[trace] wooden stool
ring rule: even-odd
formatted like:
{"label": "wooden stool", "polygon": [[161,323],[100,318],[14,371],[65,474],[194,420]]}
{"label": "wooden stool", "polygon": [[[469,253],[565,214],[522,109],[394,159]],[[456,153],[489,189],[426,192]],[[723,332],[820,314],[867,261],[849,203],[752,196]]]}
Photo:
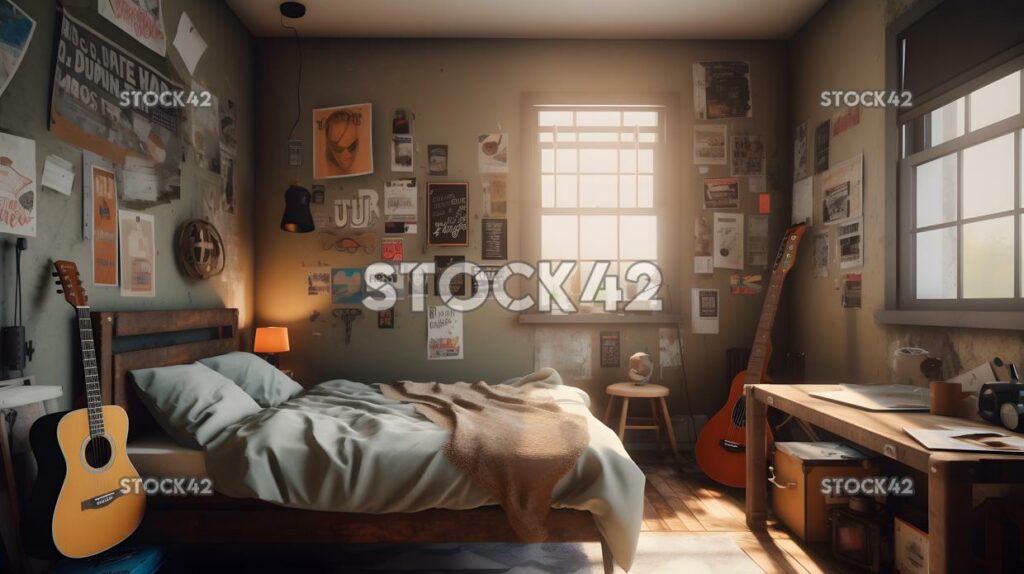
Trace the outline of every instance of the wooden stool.
{"label": "wooden stool", "polygon": [[[631,382],[623,382],[610,385],[606,389],[609,398],[604,417],[604,423],[608,425],[612,413],[615,397],[622,397],[622,406],[618,428],[618,438],[623,441],[626,430],[654,430],[661,445],[661,425],[663,421],[675,460],[679,459],[676,441],[665,397],[671,393],[666,386],[654,384],[638,385]],[[639,424],[628,424],[629,399],[646,399],[650,401],[653,423],[649,425]]]}

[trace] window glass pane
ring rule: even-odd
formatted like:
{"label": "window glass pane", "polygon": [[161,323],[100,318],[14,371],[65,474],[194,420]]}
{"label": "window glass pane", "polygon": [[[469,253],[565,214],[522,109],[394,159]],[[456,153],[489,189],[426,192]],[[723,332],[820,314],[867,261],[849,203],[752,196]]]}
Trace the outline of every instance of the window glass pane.
{"label": "window glass pane", "polygon": [[957,158],[956,153],[919,165],[915,168],[916,204],[916,227],[923,227],[952,221],[956,219],[957,209]]}
{"label": "window glass pane", "polygon": [[582,175],[580,179],[580,207],[587,208],[617,208],[617,185],[618,177],[614,175]]}
{"label": "window glass pane", "polygon": [[621,149],[619,152],[619,173],[630,174],[635,173],[637,168],[637,150],[633,149]]}
{"label": "window glass pane", "polygon": [[1014,296],[1014,218],[1011,216],[964,225],[963,268],[963,292],[965,298],[1008,298]]}
{"label": "window glass pane", "polygon": [[577,169],[577,150],[574,148],[559,148],[556,153],[557,167],[557,173],[576,173]]}
{"label": "window glass pane", "polygon": [[577,138],[577,134],[574,132],[564,132],[558,132],[556,140],[559,142],[575,142]]}
{"label": "window glass pane", "polygon": [[1020,98],[1021,72],[1018,71],[975,91],[970,94],[970,127],[972,131],[1020,113]]}
{"label": "window glass pane", "polygon": [[638,152],[638,171],[641,173],[654,173],[654,151],[650,149],[640,149]]}
{"label": "window glass pane", "polygon": [[555,190],[554,175],[543,175],[541,178],[542,204],[542,208],[553,208],[555,205]]}
{"label": "window glass pane", "polygon": [[653,261],[657,259],[657,216],[651,215],[647,216],[620,216],[620,247],[619,255],[620,259],[641,260],[649,260]]}
{"label": "window glass pane", "polygon": [[650,127],[658,125],[658,112],[652,111],[627,111],[623,113],[623,126],[631,126]]}
{"label": "window glass pane", "polygon": [[554,141],[554,136],[552,132],[540,132],[539,135],[539,141],[546,143]]}
{"label": "window glass pane", "polygon": [[614,260],[618,258],[617,246],[618,242],[618,231],[617,218],[613,216],[580,216],[580,258],[584,259],[605,260]]}
{"label": "window glass pane", "polygon": [[579,134],[579,141],[584,142],[619,142],[619,134],[611,132],[583,132]]}
{"label": "window glass pane", "polygon": [[965,134],[965,98],[958,99],[928,114],[928,122],[930,141],[930,145],[935,146]]}
{"label": "window glass pane", "polygon": [[541,149],[541,173],[554,173],[554,165],[555,149]]}
{"label": "window glass pane", "polygon": [[577,207],[577,175],[558,175],[556,178],[556,207],[561,208],[572,208]]}
{"label": "window glass pane", "polygon": [[642,175],[638,177],[638,193],[637,206],[641,208],[653,208],[654,190],[654,177],[651,175]]}
{"label": "window glass pane", "polygon": [[637,207],[636,198],[637,179],[635,175],[624,175],[619,177],[619,197],[620,207],[625,208],[633,208]]}
{"label": "window glass pane", "polygon": [[580,152],[580,173],[616,173],[618,169],[617,161],[618,155],[617,150],[613,149],[582,149]]}
{"label": "window glass pane", "polygon": [[915,256],[916,262],[916,297],[920,299],[955,299],[957,292],[957,233],[955,227],[951,227],[919,233],[916,236]]}
{"label": "window glass pane", "polygon": [[569,126],[573,125],[573,111],[560,111],[550,110],[548,111],[539,111],[538,116],[538,126],[552,126],[556,125],[565,126]]}
{"label": "window glass pane", "polygon": [[613,126],[617,127],[621,125],[621,114],[617,111],[579,111],[576,116],[577,126]]}
{"label": "window glass pane", "polygon": [[1013,191],[1014,169],[1014,134],[1010,133],[968,148],[963,153],[963,217],[968,218],[1012,209],[1014,205]]}
{"label": "window glass pane", "polygon": [[657,141],[657,134],[653,133],[640,133],[638,138],[639,142],[644,143],[653,143]]}
{"label": "window glass pane", "polygon": [[622,142],[633,142],[634,140],[634,133],[632,132],[624,132],[620,134],[620,137]]}
{"label": "window glass pane", "polygon": [[578,260],[578,240],[577,217],[569,215],[542,215],[541,220],[541,258],[548,260]]}

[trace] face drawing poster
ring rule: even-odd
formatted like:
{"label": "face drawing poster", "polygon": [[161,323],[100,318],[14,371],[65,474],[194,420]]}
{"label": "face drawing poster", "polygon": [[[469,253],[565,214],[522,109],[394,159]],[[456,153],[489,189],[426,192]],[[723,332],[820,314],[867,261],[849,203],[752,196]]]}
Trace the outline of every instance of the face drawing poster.
{"label": "face drawing poster", "polygon": [[463,327],[462,314],[444,305],[430,305],[428,309],[427,327],[428,331],[427,360],[440,360],[463,359]]}
{"label": "face drawing poster", "polygon": [[335,268],[331,270],[331,286],[332,304],[361,304],[363,297],[363,282],[362,269],[358,268]]}
{"label": "face drawing poster", "polygon": [[478,166],[480,173],[508,173],[508,134],[502,133],[496,134],[483,134],[478,137]]}
{"label": "face drawing poster", "polygon": [[161,10],[161,0],[99,0],[98,10],[101,15],[144,45],[161,56],[166,56],[166,40]]}
{"label": "face drawing poster", "polygon": [[0,0],[0,96],[2,96],[7,86],[17,71],[33,35],[35,26],[35,21],[16,5],[9,0]]}
{"label": "face drawing poster", "polygon": [[364,175],[373,173],[372,117],[372,103],[313,109],[313,131],[314,179],[340,178]]}
{"label": "face drawing poster", "polygon": [[36,156],[35,141],[0,132],[0,233],[9,233],[29,237],[35,237],[37,216],[36,185]]}
{"label": "face drawing poster", "polygon": [[[125,106],[121,96],[125,92],[168,92],[184,89],[132,54],[63,12],[56,26],[59,33],[55,55],[53,86],[50,107],[50,132],[71,144],[103,156],[150,183],[154,187],[157,203],[180,199],[183,146],[180,135],[180,111],[172,107],[146,106],[142,98],[130,98]],[[90,93],[92,97],[82,100],[80,93]],[[121,186],[122,193],[128,190]]]}
{"label": "face drawing poster", "polygon": [[744,214],[721,213],[715,212],[714,217],[714,238],[713,255],[714,267],[719,268],[742,270],[744,266]]}
{"label": "face drawing poster", "polygon": [[749,77],[750,67],[748,62],[730,61],[702,62],[693,64],[694,103],[696,117],[701,120],[731,118],[752,117],[752,107]]}
{"label": "face drawing poster", "polygon": [[119,218],[121,290],[121,296],[130,297],[156,297],[155,221],[152,215],[123,210],[118,211]]}
{"label": "face drawing poster", "polygon": [[100,165],[91,164],[85,180],[90,189],[92,222],[93,280],[94,285],[103,285],[114,286],[118,285],[119,270],[118,265],[118,208],[115,172],[111,169]]}

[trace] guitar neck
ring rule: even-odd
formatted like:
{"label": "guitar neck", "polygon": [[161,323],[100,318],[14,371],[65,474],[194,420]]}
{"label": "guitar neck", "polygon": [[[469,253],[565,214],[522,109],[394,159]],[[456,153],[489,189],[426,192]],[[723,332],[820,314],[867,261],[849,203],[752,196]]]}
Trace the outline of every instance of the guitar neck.
{"label": "guitar neck", "polygon": [[104,428],[102,412],[103,401],[93,338],[90,310],[87,306],[76,307],[85,382],[89,428],[90,436],[98,436],[104,434]]}
{"label": "guitar neck", "polygon": [[775,270],[771,277],[756,332],[747,368],[747,379],[752,385],[760,382],[766,369],[769,352],[771,333],[779,305],[785,273]]}

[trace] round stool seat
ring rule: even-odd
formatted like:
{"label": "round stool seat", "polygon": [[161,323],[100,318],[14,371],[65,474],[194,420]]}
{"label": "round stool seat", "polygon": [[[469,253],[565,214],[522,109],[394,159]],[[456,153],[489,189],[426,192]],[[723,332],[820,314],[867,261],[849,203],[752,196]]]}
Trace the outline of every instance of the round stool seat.
{"label": "round stool seat", "polygon": [[655,384],[638,385],[631,382],[622,382],[609,385],[606,390],[607,394],[614,396],[633,398],[655,398],[668,396],[670,392],[668,388],[664,386]]}

